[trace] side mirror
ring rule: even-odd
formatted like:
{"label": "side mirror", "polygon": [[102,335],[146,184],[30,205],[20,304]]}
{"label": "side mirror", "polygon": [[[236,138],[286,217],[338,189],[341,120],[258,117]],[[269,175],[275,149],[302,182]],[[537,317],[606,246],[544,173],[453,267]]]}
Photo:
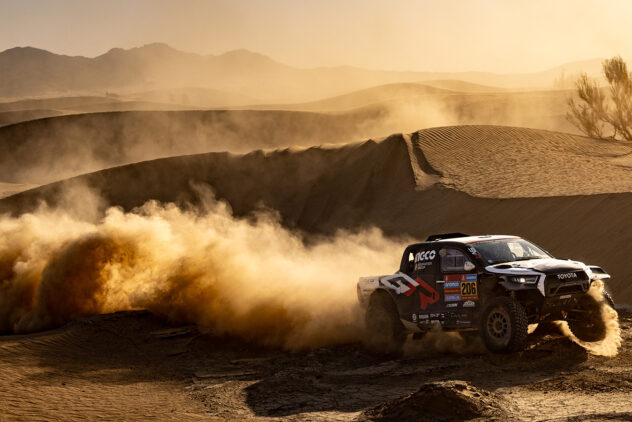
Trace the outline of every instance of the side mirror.
{"label": "side mirror", "polygon": [[473,263],[469,261],[465,261],[464,266],[464,270],[467,271],[471,271],[475,269],[476,267]]}

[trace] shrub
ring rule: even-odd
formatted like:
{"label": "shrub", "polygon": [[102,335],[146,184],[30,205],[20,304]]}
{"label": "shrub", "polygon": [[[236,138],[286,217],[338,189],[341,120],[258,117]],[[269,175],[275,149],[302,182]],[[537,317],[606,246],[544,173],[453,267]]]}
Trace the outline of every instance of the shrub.
{"label": "shrub", "polygon": [[632,73],[628,72],[627,65],[619,55],[611,59],[605,60],[602,64],[604,75],[610,89],[600,87],[598,82],[588,77],[585,73],[581,74],[576,83],[576,92],[578,99],[570,98],[568,102],[570,110],[567,114],[568,120],[588,136],[598,138],[608,138],[620,140],[632,141]]}

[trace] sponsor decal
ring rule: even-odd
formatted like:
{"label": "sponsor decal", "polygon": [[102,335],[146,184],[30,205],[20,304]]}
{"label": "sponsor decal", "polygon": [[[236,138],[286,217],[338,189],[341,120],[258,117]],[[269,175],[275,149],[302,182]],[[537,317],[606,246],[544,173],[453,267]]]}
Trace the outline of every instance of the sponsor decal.
{"label": "sponsor decal", "polygon": [[560,296],[560,300],[562,300],[571,298],[571,295],[569,294],[565,295]]}
{"label": "sponsor decal", "polygon": [[480,258],[480,254],[474,247],[470,246],[471,247],[468,247],[469,252],[475,257],[478,258]]}
{"label": "sponsor decal", "polygon": [[443,289],[444,296],[444,302],[456,302],[461,301],[460,293],[461,295],[460,283],[461,275],[444,275],[444,291]]}
{"label": "sponsor decal", "polygon": [[473,300],[478,300],[477,281],[477,274],[455,274],[453,275],[444,275],[444,302]]}
{"label": "sponsor decal", "polygon": [[445,281],[444,284],[444,290],[447,289],[459,289],[460,291],[460,281]]}
{"label": "sponsor decal", "polygon": [[420,320],[423,319],[428,319],[428,314],[419,314],[419,318]]}
{"label": "sponsor decal", "polygon": [[433,261],[436,256],[436,251],[433,250],[429,251],[424,251],[418,252],[415,256],[415,271],[422,270],[431,265]]}
{"label": "sponsor decal", "polygon": [[430,251],[426,251],[418,252],[416,256],[415,255],[415,260],[416,262],[425,261],[430,261],[434,259],[436,255],[436,251],[432,250]]}
{"label": "sponsor decal", "polygon": [[557,274],[557,278],[561,280],[572,279],[578,278],[576,273],[564,273],[562,274]]}
{"label": "sponsor decal", "polygon": [[412,314],[412,321],[415,322],[417,321],[417,316],[416,314]]}
{"label": "sponsor decal", "polygon": [[444,306],[448,307],[457,307],[458,304],[455,302],[451,303],[449,303]]}
{"label": "sponsor decal", "polygon": [[456,320],[456,324],[459,325],[471,325],[471,321],[465,320]]}
{"label": "sponsor decal", "polygon": [[465,301],[462,306],[465,308],[468,307],[475,307],[475,302],[471,300],[467,300],[469,301]]}

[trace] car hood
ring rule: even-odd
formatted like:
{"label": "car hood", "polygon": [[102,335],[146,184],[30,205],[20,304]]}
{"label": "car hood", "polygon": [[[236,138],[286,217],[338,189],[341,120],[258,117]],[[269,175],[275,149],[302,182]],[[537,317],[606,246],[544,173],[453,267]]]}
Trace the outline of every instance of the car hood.
{"label": "car hood", "polygon": [[577,271],[586,270],[586,266],[580,262],[567,260],[563,260],[551,258],[546,258],[544,259],[537,259],[502,263],[488,266],[487,268],[492,268],[498,270],[521,270],[519,269],[535,271],[546,274],[552,274]]}

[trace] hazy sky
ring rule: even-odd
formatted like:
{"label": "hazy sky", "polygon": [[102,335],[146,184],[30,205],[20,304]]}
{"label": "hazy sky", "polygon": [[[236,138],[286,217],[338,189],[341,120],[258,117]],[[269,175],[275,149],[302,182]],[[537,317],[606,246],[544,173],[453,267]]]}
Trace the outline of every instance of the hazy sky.
{"label": "hazy sky", "polygon": [[632,0],[523,0],[436,0],[432,1],[376,0],[206,0],[0,0],[0,50],[18,46],[34,46],[62,54],[96,56],[114,47],[130,48],[153,42],[164,42],[184,51],[216,54],[238,48],[244,48],[265,54],[281,62],[300,67],[328,66],[344,64],[381,69],[407,70],[523,72],[543,70],[566,62],[620,54],[632,58],[632,36],[629,28],[632,17]]}

